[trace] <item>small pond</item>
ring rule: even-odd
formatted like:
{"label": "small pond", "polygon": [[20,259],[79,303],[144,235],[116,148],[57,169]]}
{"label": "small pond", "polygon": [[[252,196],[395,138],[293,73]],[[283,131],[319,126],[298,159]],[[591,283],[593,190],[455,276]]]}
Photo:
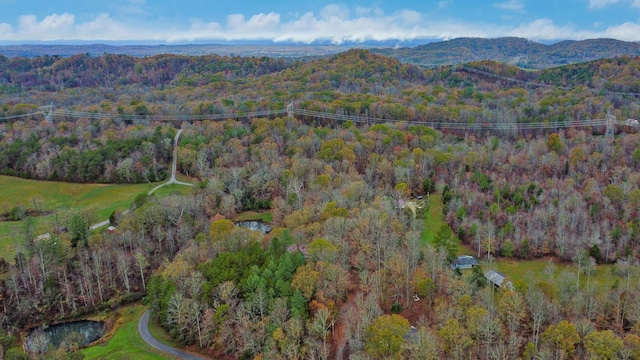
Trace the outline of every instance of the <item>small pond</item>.
{"label": "small pond", "polygon": [[77,342],[81,346],[86,346],[102,337],[106,332],[106,325],[102,322],[86,320],[78,321],[52,325],[45,328],[39,327],[32,330],[27,337],[26,346],[28,350],[41,353],[51,348],[57,349],[64,340],[69,337],[73,337],[73,341]]}
{"label": "small pond", "polygon": [[247,228],[251,230],[263,232],[261,233],[265,234],[269,233],[272,229],[270,226],[260,221],[242,221],[234,223],[237,225],[237,226]]}

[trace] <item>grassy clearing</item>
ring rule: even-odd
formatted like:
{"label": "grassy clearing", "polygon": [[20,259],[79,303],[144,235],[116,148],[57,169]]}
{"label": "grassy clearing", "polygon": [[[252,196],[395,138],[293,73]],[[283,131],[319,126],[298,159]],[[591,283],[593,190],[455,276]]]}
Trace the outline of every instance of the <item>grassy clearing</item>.
{"label": "grassy clearing", "polygon": [[[577,266],[571,263],[563,263],[556,260],[542,259],[527,260],[507,259],[498,259],[493,266],[488,266],[504,274],[516,282],[533,283],[544,281],[551,283],[557,280],[561,273],[565,271],[577,274]],[[614,284],[618,277],[612,273],[614,265],[610,264],[603,264],[596,267],[595,271],[591,274],[589,282],[591,287],[595,287],[601,290],[610,289]],[[583,273],[580,277],[580,284],[582,290],[587,287],[587,276]],[[553,262],[555,271],[551,277],[545,270],[549,265],[550,260]]]}
{"label": "grassy clearing", "polygon": [[[576,274],[578,269],[574,264],[568,263],[563,263],[553,259],[555,270],[551,278],[545,271],[549,264],[549,259],[544,259],[524,260],[505,258],[500,258],[491,264],[482,264],[483,270],[494,269],[504,274],[510,279],[516,282],[531,283],[542,281],[553,283],[564,270]],[[441,227],[446,224],[442,211],[443,207],[441,194],[430,194],[430,200],[431,204],[425,220],[425,231],[423,231],[422,238],[425,245],[433,242],[435,234]],[[601,291],[605,291],[611,288],[618,277],[612,274],[613,265],[609,264],[597,266],[595,271],[591,275],[589,282],[591,287],[595,287]],[[465,244],[460,244],[457,234],[453,233],[454,238],[458,241],[458,255],[468,255],[477,256],[477,250]],[[580,284],[582,290],[587,287],[587,276],[583,274],[580,277]]]}
{"label": "grassy clearing", "polygon": [[192,192],[194,188],[189,186],[174,184],[169,184],[171,185],[164,186],[155,191],[153,195],[157,197],[162,197],[176,193],[184,195],[188,195]]}
{"label": "grassy clearing", "polygon": [[41,209],[81,208],[94,207],[98,218],[106,218],[116,209],[123,210],[128,207],[136,196],[149,190],[155,185],[151,184],[82,184],[32,180],[0,175],[0,210],[6,211],[17,205],[32,209],[36,207],[35,202],[39,202]]}
{"label": "grassy clearing", "polygon": [[[22,235],[24,224],[22,221],[6,221],[4,222],[0,222],[0,257],[4,258],[8,261],[13,261],[16,252],[20,250],[20,244],[22,240]],[[38,217],[34,218],[35,222],[35,229],[36,234],[43,234],[47,232],[48,215],[43,217]]]}
{"label": "grassy clearing", "polygon": [[[425,229],[422,233],[422,240],[424,245],[433,244],[435,235],[442,226],[448,226],[443,215],[443,210],[442,195],[434,193],[429,196],[430,205],[425,218]],[[457,255],[474,255],[473,249],[470,248],[461,243],[454,231],[452,235],[458,244]]]}
{"label": "grassy clearing", "polygon": [[154,349],[145,343],[139,335],[137,329],[138,320],[147,308],[139,305],[137,306],[127,307],[120,310],[123,314],[122,322],[111,339],[104,344],[92,346],[81,351],[86,359],[139,359],[143,360],[172,359],[169,355],[164,354]]}
{"label": "grassy clearing", "polygon": [[21,222],[11,221],[13,222],[0,222],[0,253],[0,257],[5,257],[6,261],[7,260],[11,262],[17,250],[16,247],[17,246],[16,241],[17,236],[15,234],[20,230]]}
{"label": "grassy clearing", "polygon": [[[436,193],[433,193],[428,197],[429,205],[425,219],[425,229],[422,234],[422,238],[425,245],[428,244],[433,244],[435,235],[438,231],[443,225],[447,225],[445,221],[443,213],[442,214],[443,209],[442,196]],[[454,236],[457,240],[457,236],[455,233]]]}
{"label": "grassy clearing", "polygon": [[261,212],[251,211],[247,211],[237,215],[234,219],[234,221],[261,221],[265,223],[271,223],[272,219],[272,215],[271,212]]}
{"label": "grassy clearing", "polygon": [[[94,209],[97,221],[106,220],[114,210],[123,211],[129,207],[137,195],[148,192],[156,184],[81,184],[32,180],[6,176],[0,176],[0,211],[7,211],[15,206],[20,205],[28,209],[36,209],[36,201],[41,209],[56,209],[89,208]],[[18,249],[16,247],[16,238],[20,237],[23,225],[21,221],[0,222],[0,256],[8,260],[13,258]],[[160,188],[153,196],[163,197],[173,193],[189,194],[193,188],[187,186],[173,184]],[[49,216],[36,217],[36,234],[46,233]],[[186,182],[191,180],[185,177]]]}

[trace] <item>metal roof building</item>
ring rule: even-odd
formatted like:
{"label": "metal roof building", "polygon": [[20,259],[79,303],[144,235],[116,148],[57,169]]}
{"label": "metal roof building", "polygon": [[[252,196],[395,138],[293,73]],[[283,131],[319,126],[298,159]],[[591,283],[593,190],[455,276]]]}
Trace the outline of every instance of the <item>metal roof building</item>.
{"label": "metal roof building", "polygon": [[466,255],[464,256],[458,256],[453,262],[451,265],[452,270],[459,269],[469,269],[475,266],[478,266],[479,264],[475,258],[471,256]]}
{"label": "metal roof building", "polygon": [[490,282],[497,287],[506,288],[513,290],[513,286],[511,282],[512,281],[505,281],[507,277],[503,274],[494,270],[489,270],[484,274],[488,281]]}

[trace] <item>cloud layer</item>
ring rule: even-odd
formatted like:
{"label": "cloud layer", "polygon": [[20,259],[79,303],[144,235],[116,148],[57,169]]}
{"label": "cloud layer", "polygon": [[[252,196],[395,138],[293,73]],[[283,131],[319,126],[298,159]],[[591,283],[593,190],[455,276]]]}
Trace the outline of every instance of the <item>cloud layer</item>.
{"label": "cloud layer", "polygon": [[[71,13],[52,14],[39,19],[34,15],[22,15],[15,24],[0,23],[0,41],[7,42],[36,41],[147,41],[160,42],[270,40],[276,42],[293,42],[310,43],[316,41],[329,41],[333,43],[398,40],[445,39],[460,37],[492,37],[515,36],[541,41],[550,41],[567,39],[612,38],[628,41],[640,41],[640,24],[632,22],[626,22],[604,28],[597,31],[579,28],[571,24],[557,24],[549,18],[540,18],[515,25],[475,22],[452,19],[435,19],[423,13],[407,9],[387,14],[377,8],[356,7],[352,9],[339,5],[328,5],[316,13],[310,12],[285,16],[279,12],[259,13],[249,16],[238,14],[227,15],[225,22],[214,22],[197,19],[191,20],[187,26],[172,27],[159,23],[132,24],[114,18],[108,13],[102,13],[79,22]],[[492,4],[496,8],[513,13],[524,12],[522,0],[508,0]],[[589,7],[595,9],[626,1],[632,6],[640,6],[640,0],[589,0]]]}

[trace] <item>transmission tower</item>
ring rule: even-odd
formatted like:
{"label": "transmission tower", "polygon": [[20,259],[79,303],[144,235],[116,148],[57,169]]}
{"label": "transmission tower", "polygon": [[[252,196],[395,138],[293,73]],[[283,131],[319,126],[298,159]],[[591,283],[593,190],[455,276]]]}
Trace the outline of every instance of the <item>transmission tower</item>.
{"label": "transmission tower", "polygon": [[615,116],[610,113],[609,112],[606,116],[606,126],[605,137],[608,138],[613,138],[614,136],[615,130],[615,126],[617,122],[617,120]]}
{"label": "transmission tower", "polygon": [[53,116],[55,111],[55,107],[51,104],[39,107],[39,112],[43,114],[46,120],[46,121],[51,122],[53,121]]}
{"label": "transmission tower", "polygon": [[289,118],[293,118],[293,115],[294,107],[292,102],[290,102],[287,106],[287,115]]}

